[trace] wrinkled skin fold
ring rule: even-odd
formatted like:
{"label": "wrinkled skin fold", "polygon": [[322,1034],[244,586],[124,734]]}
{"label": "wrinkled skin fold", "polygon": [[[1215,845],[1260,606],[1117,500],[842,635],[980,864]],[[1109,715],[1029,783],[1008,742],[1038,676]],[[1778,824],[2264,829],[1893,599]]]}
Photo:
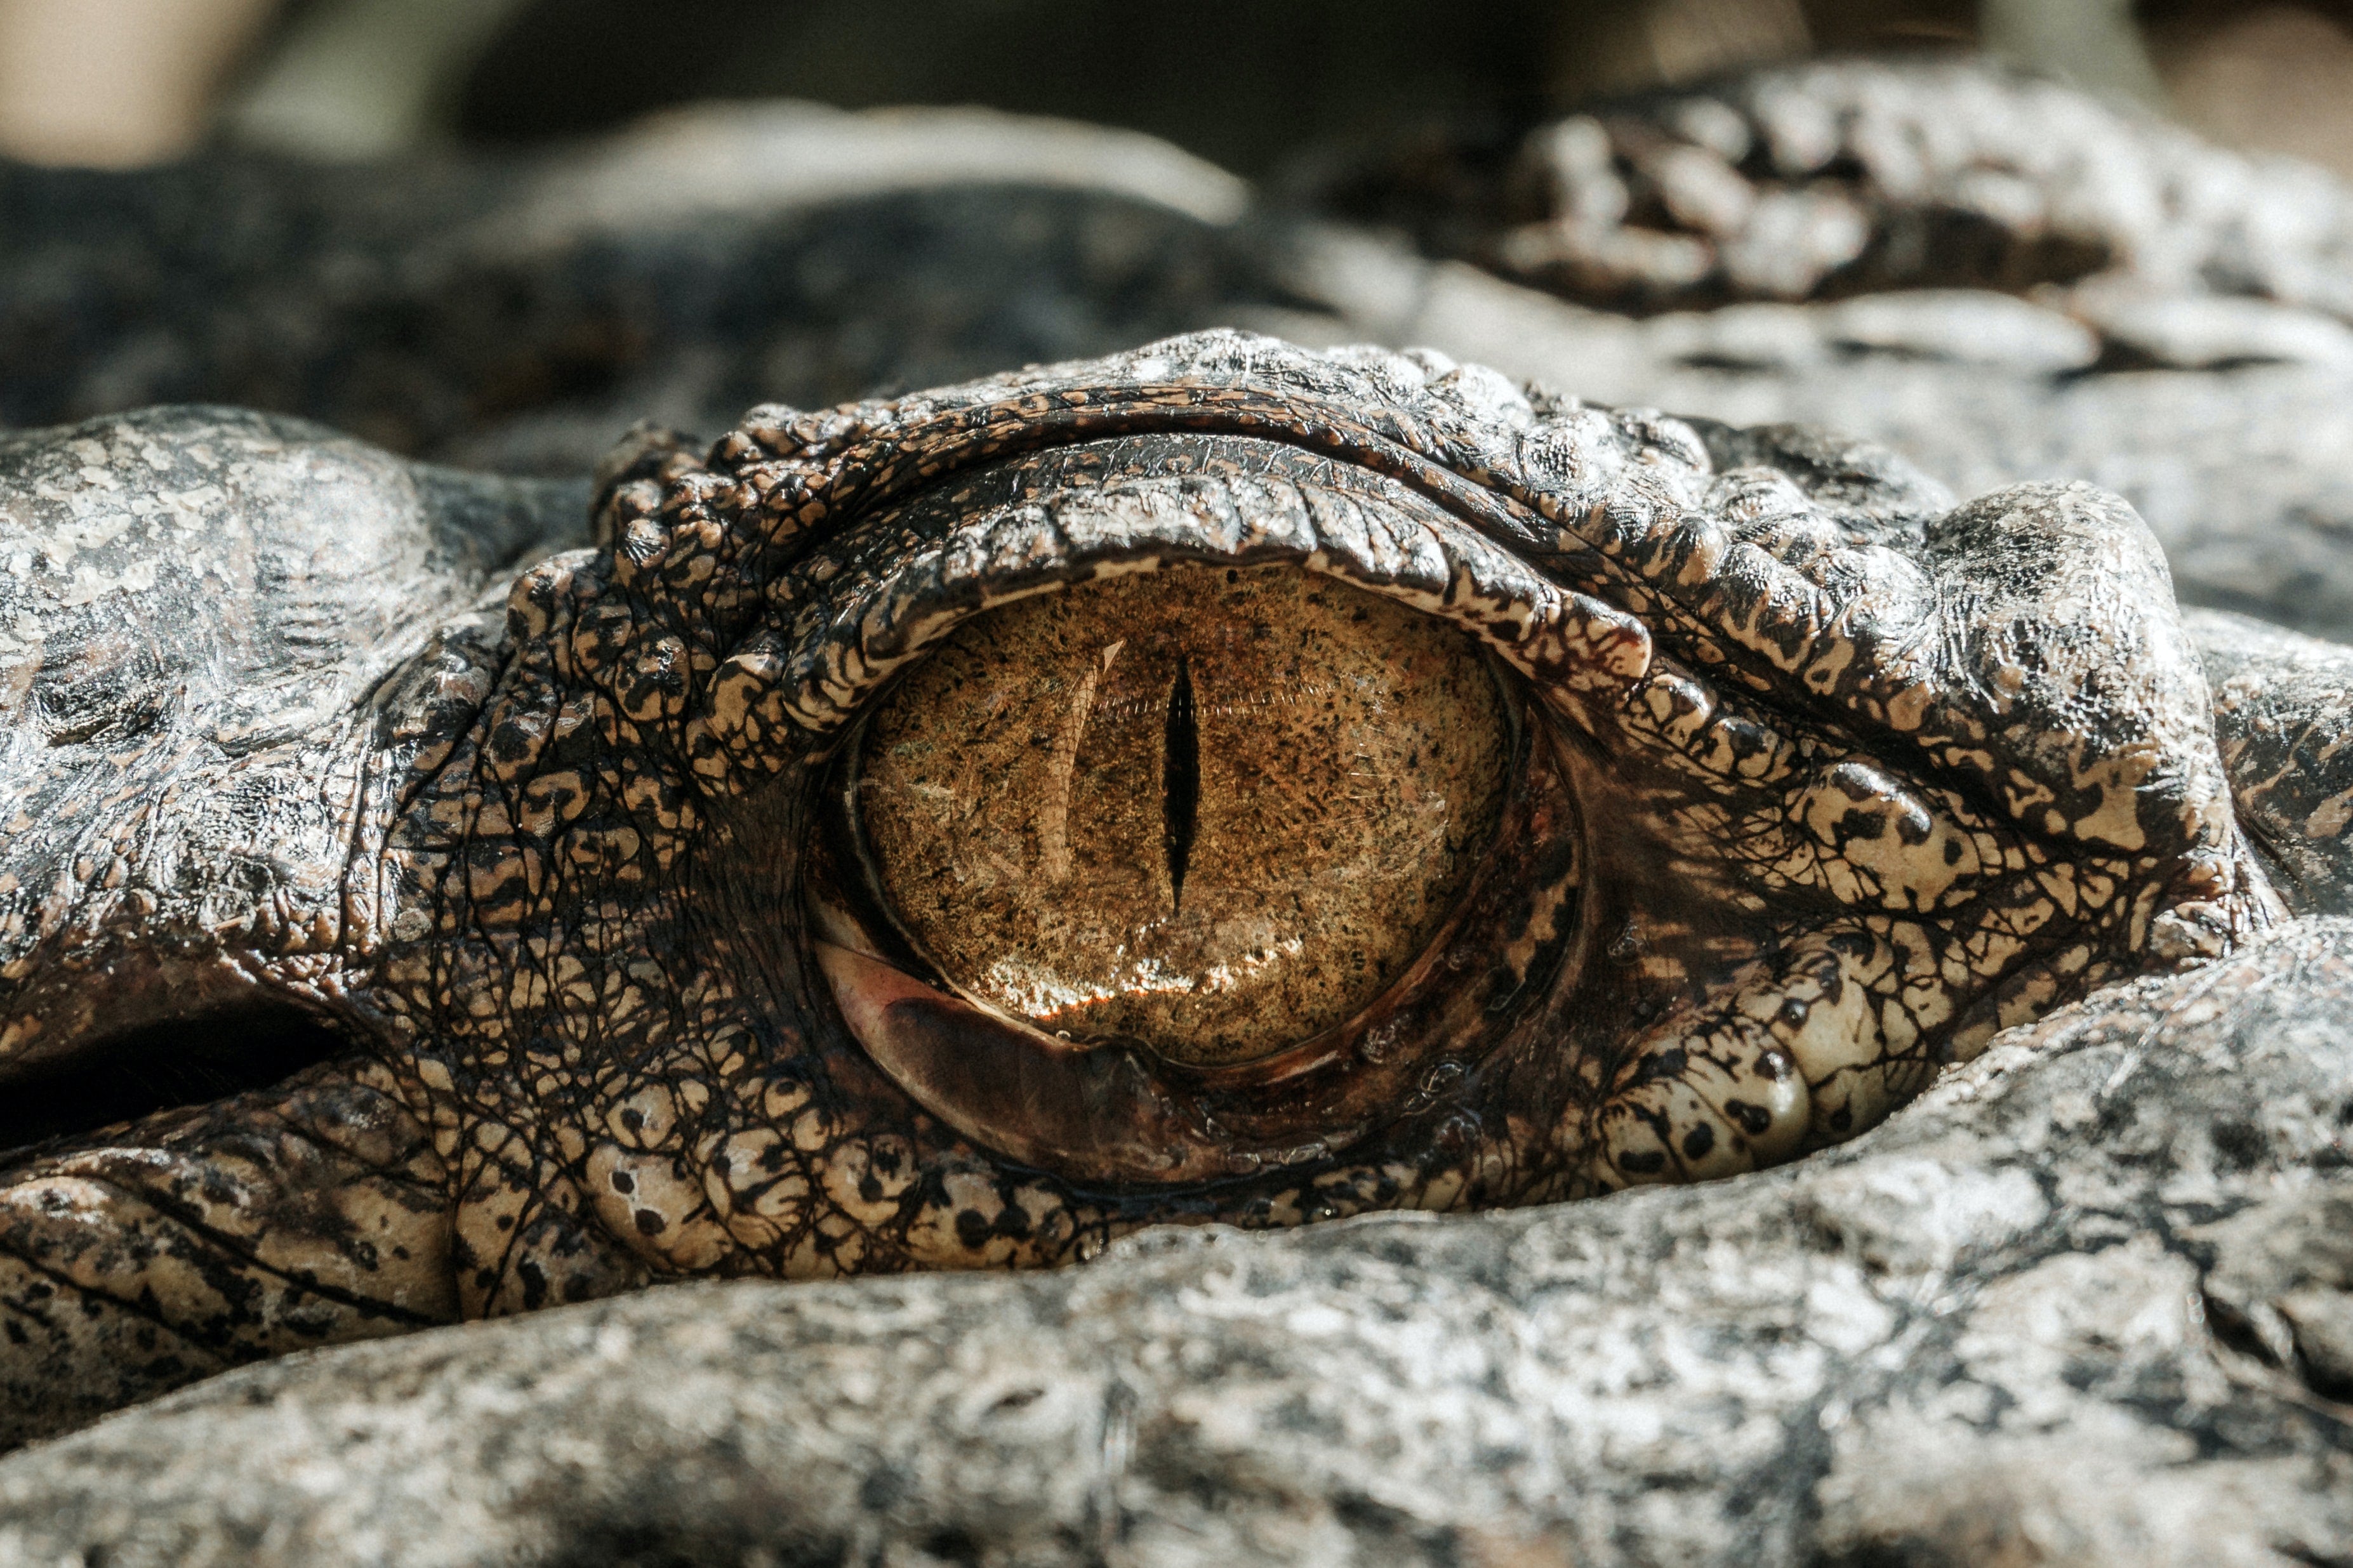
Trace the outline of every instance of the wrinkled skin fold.
{"label": "wrinkled skin fold", "polygon": [[[1380,1208],[1487,1208],[1740,1173],[1852,1136],[1992,1037],[2109,980],[2218,959],[2285,911],[2236,816],[2206,680],[2155,544],[2126,504],[2084,485],[2024,485],[1959,503],[1883,453],[1792,429],[1738,430],[1583,405],[1440,360],[1219,333],[820,415],[763,406],[708,449],[655,432],[632,439],[600,475],[591,546],[547,553],[577,492],[423,471],[288,423],[152,414],[14,441],[5,483],[38,502],[15,521],[6,842],[0,875],[0,1065],[34,1100],[95,1059],[170,1050],[175,1026],[265,1005],[317,1021],[333,1042],[294,1078],[110,1128],[69,1127],[12,1159],[0,1195],[0,1387],[17,1437],[284,1349],[610,1295],[659,1279],[1061,1264],[1162,1220],[1282,1226]],[[829,770],[893,675],[997,605],[1173,563],[1304,571],[1432,616],[1484,651],[1519,704],[1526,812],[1506,821],[1444,950],[1361,1036],[1255,1080],[1186,1077],[1129,1052],[1049,1061],[1018,1039],[902,1037],[817,964],[806,886]],[[176,499],[106,532],[89,522],[139,463],[174,475]],[[406,521],[355,539],[327,532],[336,484]]]}

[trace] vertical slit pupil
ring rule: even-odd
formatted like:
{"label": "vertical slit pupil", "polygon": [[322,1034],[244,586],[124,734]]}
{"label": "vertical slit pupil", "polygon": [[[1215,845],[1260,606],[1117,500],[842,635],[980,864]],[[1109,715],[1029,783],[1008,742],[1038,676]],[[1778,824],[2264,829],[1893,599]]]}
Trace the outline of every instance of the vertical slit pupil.
{"label": "vertical slit pupil", "polygon": [[1200,788],[1198,721],[1188,663],[1181,658],[1169,693],[1166,718],[1163,781],[1164,846],[1174,908],[1181,909],[1182,889],[1197,832]]}

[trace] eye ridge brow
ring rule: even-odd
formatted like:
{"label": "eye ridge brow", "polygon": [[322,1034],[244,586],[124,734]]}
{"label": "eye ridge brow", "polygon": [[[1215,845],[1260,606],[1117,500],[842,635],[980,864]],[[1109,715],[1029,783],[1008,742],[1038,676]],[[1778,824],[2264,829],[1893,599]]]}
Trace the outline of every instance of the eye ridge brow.
{"label": "eye ridge brow", "polygon": [[1200,788],[1198,725],[1188,660],[1181,657],[1167,696],[1164,736],[1163,792],[1163,842],[1174,910],[1181,910],[1182,890],[1197,835]]}

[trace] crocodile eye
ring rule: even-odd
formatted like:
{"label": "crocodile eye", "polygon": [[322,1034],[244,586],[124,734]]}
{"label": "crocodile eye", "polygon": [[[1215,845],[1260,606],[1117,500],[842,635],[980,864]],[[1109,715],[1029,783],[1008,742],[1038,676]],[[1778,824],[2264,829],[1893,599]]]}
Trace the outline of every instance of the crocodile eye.
{"label": "crocodile eye", "polygon": [[902,680],[875,713],[851,766],[853,809],[879,899],[908,942],[962,996],[1082,1047],[1118,1042],[1182,1067],[1217,1068],[1260,1060],[1341,1026],[1405,975],[1456,908],[1495,829],[1510,771],[1514,731],[1494,675],[1467,636],[1414,609],[1298,569],[1178,566],[1022,601],[967,623]]}
{"label": "crocodile eye", "polygon": [[1569,592],[1398,478],[1275,444],[1214,434],[1056,444],[943,478],[846,527],[766,590],[789,614],[738,656],[745,685],[712,712],[828,740],[813,770],[744,798],[746,837],[789,822],[797,944],[777,963],[821,973],[832,1005],[814,1037],[860,1093],[899,1094],[978,1154],[1122,1194],[1261,1176],[1356,1152],[1472,1136],[1446,1119],[1467,1101],[1576,1095],[1595,1058],[1556,1042],[1631,1004],[1621,966],[1592,958],[1596,919],[1624,917],[1588,879],[1582,743],[1553,706],[1639,673],[1651,644],[1638,622]]}

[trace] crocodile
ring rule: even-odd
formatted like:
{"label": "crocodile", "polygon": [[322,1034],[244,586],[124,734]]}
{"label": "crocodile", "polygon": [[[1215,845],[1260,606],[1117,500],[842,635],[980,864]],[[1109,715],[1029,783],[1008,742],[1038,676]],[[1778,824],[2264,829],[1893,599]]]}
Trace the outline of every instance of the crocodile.
{"label": "crocodile", "polygon": [[[842,212],[681,179],[708,125],[655,137],[654,174],[392,171],[366,201],[328,174],[204,165],[128,178],[8,171],[12,278],[55,283],[63,251],[139,253],[201,188],[227,192],[298,253],[166,225],[207,286],[71,320],[92,342],[9,356],[10,416],[66,422],[140,397],[227,397],[336,418],[396,454],[297,419],[201,405],[106,415],[0,438],[0,1354],[6,1442],[144,1407],[0,1464],[0,1561],[770,1561],[776,1554],[1041,1560],[2326,1561],[2353,1526],[2343,1508],[2347,936],[2353,904],[2342,648],[2191,601],[2338,632],[2327,237],[2158,280],[2113,211],[2069,204],[2145,155],[2246,216],[2320,216],[2336,188],[1975,67],[1871,61],[1766,73],[1529,139],[1528,165],[1599,147],[1639,222],[1725,239],[1642,183],[1715,155],[1762,204],[1854,202],[1863,272],[1761,286],[1562,268],[1578,233],[1518,214],[1556,245],[1522,279],[1573,303],[1326,230],[1272,264],[1214,177],[1142,226],[1215,262],[1153,272],[1065,172],[1018,201],[1077,257],[1030,308],[929,321],[865,361],[908,301],[940,284],[923,253],[830,295]],[[718,443],[633,435],[593,482],[501,478],[409,458],[559,472],[618,406],[684,421],[763,379],[805,405],[1211,321],[1439,342],[1504,365],[1217,334],[882,401],[755,410]],[[740,289],[696,291],[783,234],[812,299],[760,298],[777,316],[732,343]],[[1923,205],[2033,266],[1905,271]],[[294,376],[238,352],[238,320],[269,300],[314,330]],[[923,229],[968,198],[916,171],[878,205]],[[1777,176],[1729,145],[1834,110]],[[1952,156],[1926,188],[1886,179],[1894,149]],[[1799,414],[1880,435],[1903,457],[1773,421]],[[153,279],[90,270],[87,286],[135,296]]]}
{"label": "crocodile", "polygon": [[[0,903],[0,1050],[26,1139],[0,1182],[1,1387],[19,1441],[237,1363],[305,1346],[603,1298],[659,1280],[1055,1266],[1168,1221],[1278,1226],[1383,1209],[1486,1209],[1736,1174],[1853,1137],[1993,1037],[2105,984],[2221,958],[2334,885],[2315,809],[2241,820],[2208,684],[2154,542],[2124,502],[2083,484],[2021,485],[1961,502],[1885,451],[1793,427],[1740,428],[1589,405],[1446,359],[1219,333],[820,413],[763,405],[712,445],[642,429],[599,472],[586,544],[560,549],[576,487],[434,470],[282,417],[190,409],[9,437],[10,762]],[[2232,737],[2250,791],[2276,781],[2276,752]]]}

